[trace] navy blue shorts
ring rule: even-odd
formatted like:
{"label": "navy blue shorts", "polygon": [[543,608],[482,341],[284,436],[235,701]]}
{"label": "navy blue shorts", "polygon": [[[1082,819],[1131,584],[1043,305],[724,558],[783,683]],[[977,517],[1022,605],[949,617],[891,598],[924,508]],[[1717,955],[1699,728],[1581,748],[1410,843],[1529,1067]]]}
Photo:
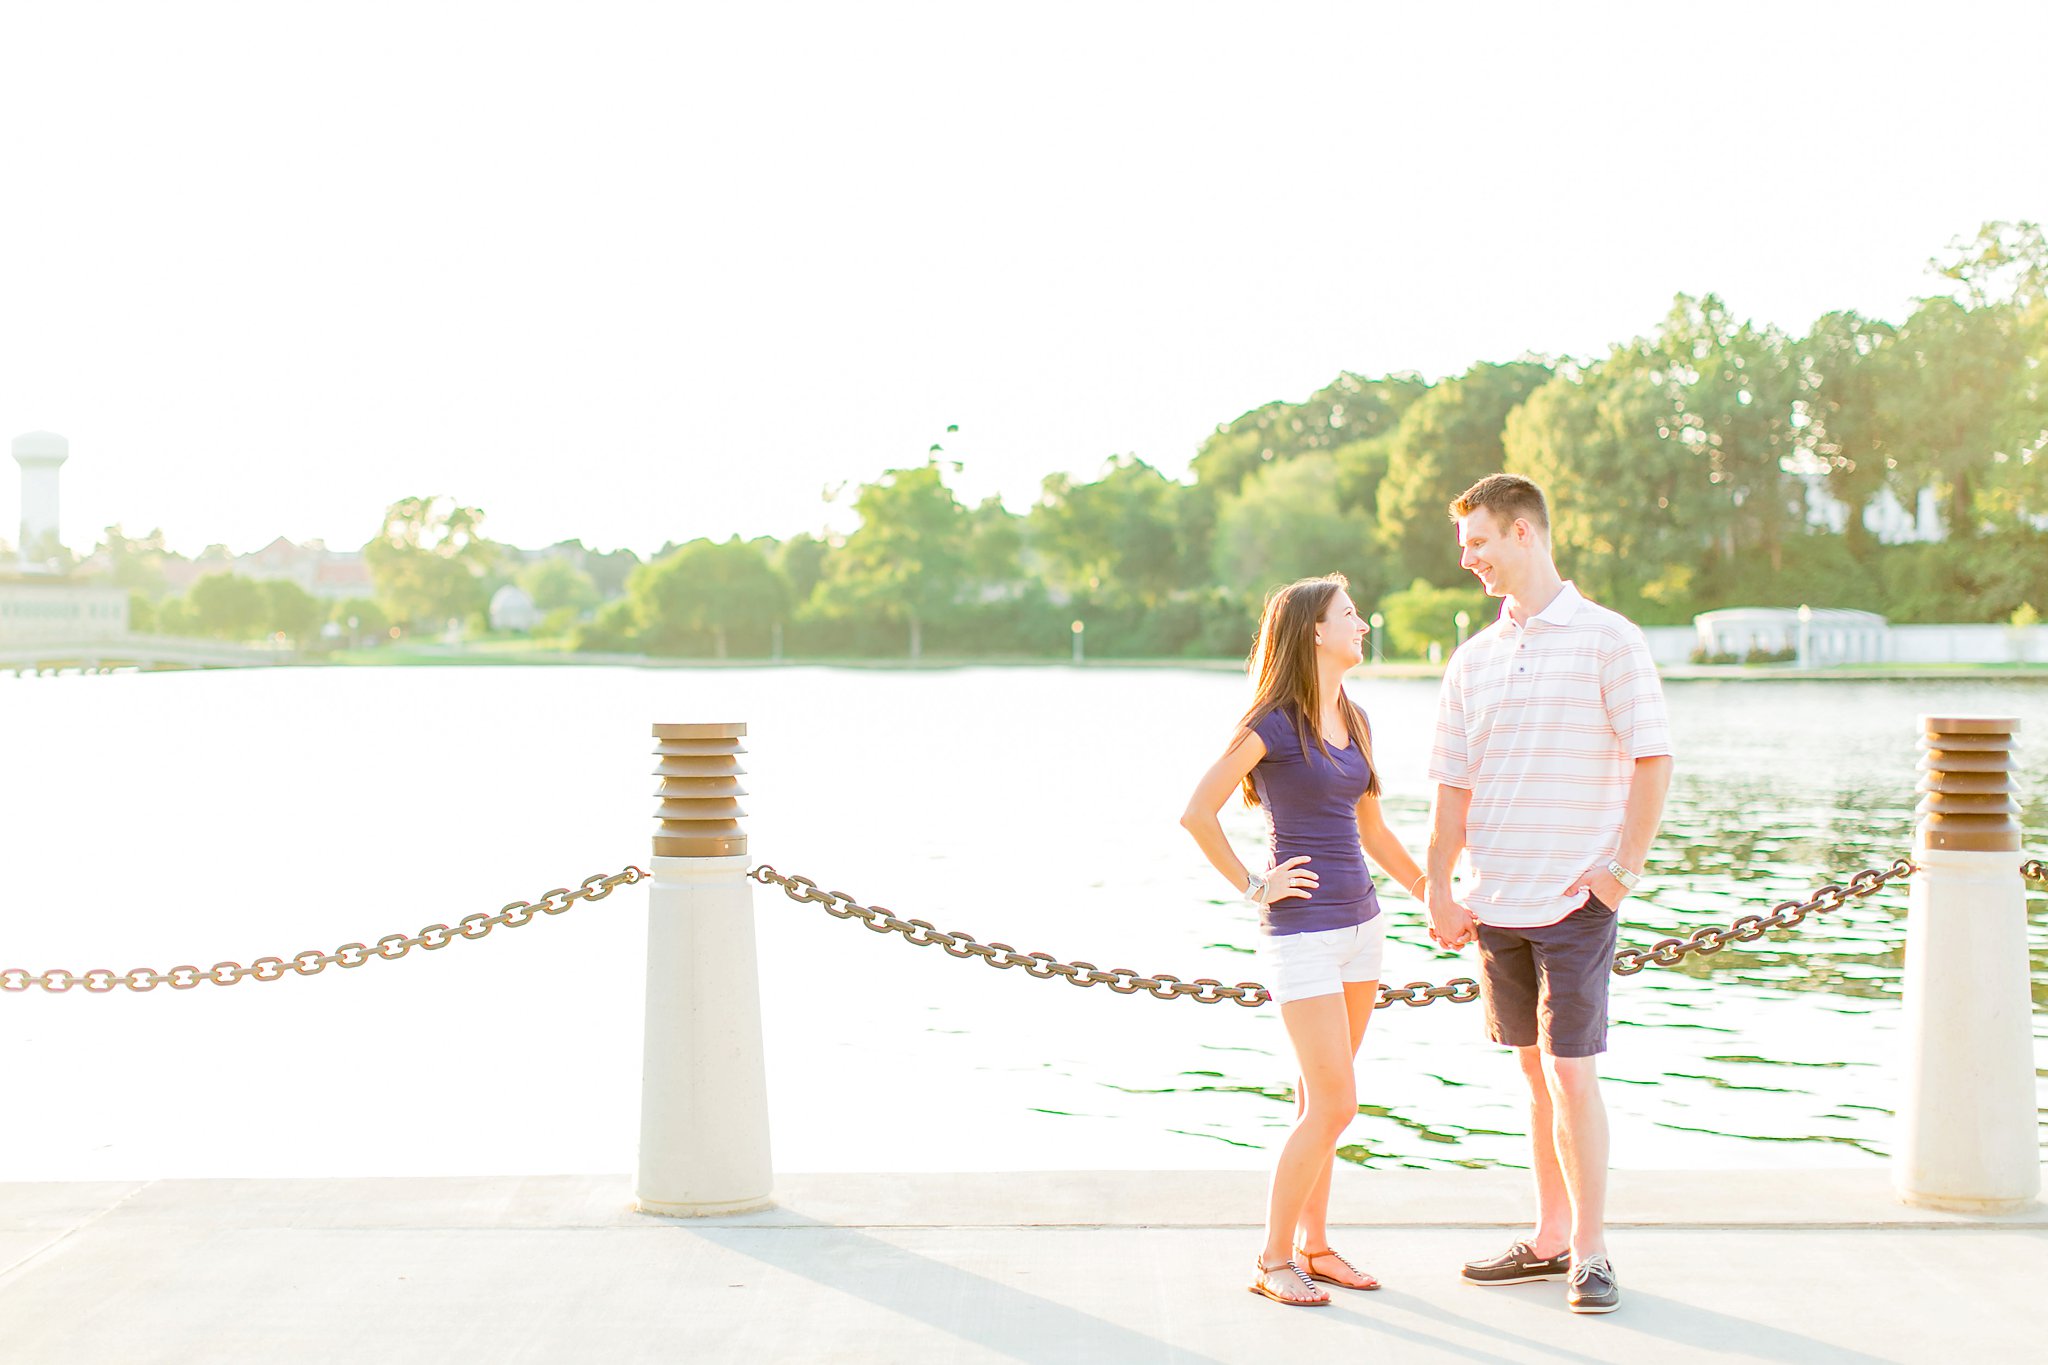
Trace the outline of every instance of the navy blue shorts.
{"label": "navy blue shorts", "polygon": [[1489,1038],[1514,1048],[1541,1045],[1542,1051],[1556,1057],[1586,1057],[1606,1051],[1609,991],[1619,922],[1615,911],[1590,894],[1585,905],[1553,925],[1530,928],[1501,928],[1480,924],[1477,938]]}

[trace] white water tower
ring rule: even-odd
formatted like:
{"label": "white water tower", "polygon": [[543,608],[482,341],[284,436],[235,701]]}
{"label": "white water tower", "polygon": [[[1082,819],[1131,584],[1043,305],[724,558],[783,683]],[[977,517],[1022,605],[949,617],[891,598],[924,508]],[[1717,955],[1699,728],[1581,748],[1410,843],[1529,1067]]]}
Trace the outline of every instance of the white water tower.
{"label": "white water tower", "polygon": [[12,441],[12,453],[21,470],[19,558],[23,564],[38,563],[55,555],[59,546],[59,469],[68,457],[68,439],[54,433],[38,431],[21,434]]}

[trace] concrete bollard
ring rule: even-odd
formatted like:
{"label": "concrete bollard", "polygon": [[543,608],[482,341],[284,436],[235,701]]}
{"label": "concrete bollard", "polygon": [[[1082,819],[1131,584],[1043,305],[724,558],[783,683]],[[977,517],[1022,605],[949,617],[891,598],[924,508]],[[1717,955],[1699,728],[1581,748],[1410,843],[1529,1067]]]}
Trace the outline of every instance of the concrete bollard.
{"label": "concrete bollard", "polygon": [[681,1217],[740,1212],[768,1205],[772,1182],[752,895],[747,873],[747,839],[739,824],[744,723],[683,725],[655,724],[660,827],[654,836],[650,898],[641,1127],[634,1207],[645,1213]]}
{"label": "concrete bollard", "polygon": [[1911,888],[1904,985],[1907,1073],[1893,1177],[1898,1197],[1910,1204],[1957,1211],[1994,1212],[2027,1207],[2039,1193],[2040,1175],[2025,886],[2019,870],[2021,833],[2011,779],[2017,719],[2007,717],[1923,716],[1921,800],[1913,858],[1919,869]]}

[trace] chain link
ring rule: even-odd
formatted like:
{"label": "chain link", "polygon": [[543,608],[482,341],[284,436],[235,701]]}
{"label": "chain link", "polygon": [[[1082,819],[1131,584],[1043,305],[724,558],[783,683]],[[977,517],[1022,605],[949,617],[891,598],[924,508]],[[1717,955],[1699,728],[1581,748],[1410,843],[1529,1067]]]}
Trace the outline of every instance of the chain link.
{"label": "chain link", "polygon": [[1706,926],[1695,930],[1686,938],[1665,938],[1646,949],[1624,948],[1615,954],[1613,971],[1618,975],[1634,975],[1649,965],[1675,966],[1691,954],[1711,955],[1732,944],[1753,941],[1776,929],[1795,929],[1810,913],[1839,911],[1850,899],[1863,900],[1893,881],[1911,876],[1917,869],[1910,859],[1898,858],[1886,869],[1867,868],[1853,875],[1846,884],[1826,884],[1805,901],[1781,901],[1769,915],[1745,915],[1728,927]]}
{"label": "chain link", "polygon": [[166,984],[175,990],[187,990],[207,981],[226,987],[248,979],[274,982],[290,972],[313,977],[333,964],[351,970],[375,958],[400,959],[416,947],[431,951],[445,947],[457,937],[481,939],[498,926],[522,927],[538,913],[558,916],[578,901],[600,901],[621,886],[635,884],[649,875],[631,864],[616,874],[593,874],[575,888],[555,888],[534,902],[514,901],[493,915],[471,914],[454,926],[443,923],[430,924],[414,935],[390,934],[370,945],[359,942],[345,944],[330,953],[309,949],[289,959],[265,957],[246,966],[233,961],[218,962],[208,969],[185,964],[162,972],[143,966],[121,975],[104,968],[78,973],[56,969],[38,974],[20,968],[0,970],[0,990],[18,992],[37,987],[57,995],[79,986],[91,993],[105,993],[120,987],[144,993]]}
{"label": "chain link", "polygon": [[2048,862],[2041,859],[2028,859],[2021,864],[2021,874],[2025,879],[2038,882],[2048,882]]}
{"label": "chain link", "polygon": [[[1186,983],[1171,975],[1144,976],[1129,968],[1102,969],[1087,961],[1061,962],[1044,953],[1021,953],[1006,943],[984,943],[963,932],[943,932],[924,920],[902,920],[883,907],[862,905],[846,892],[825,890],[808,877],[784,875],[765,863],[747,874],[760,885],[778,885],[793,902],[818,904],[835,918],[860,920],[869,930],[884,934],[894,932],[918,947],[938,945],[955,958],[977,957],[1000,971],[1022,966],[1029,975],[1043,979],[1057,976],[1080,988],[1104,984],[1119,995],[1144,991],[1161,1000],[1185,996],[1205,1005],[1231,1001],[1248,1008],[1269,1002],[1271,996],[1264,985],[1248,981],[1229,986],[1209,977]],[[1646,949],[1623,948],[1614,955],[1613,972],[1623,976],[1637,974],[1647,965],[1673,966],[1692,953],[1710,955],[1734,943],[1752,941],[1775,929],[1797,927],[1809,914],[1839,910],[1851,899],[1861,900],[1918,870],[1909,859],[1899,858],[1886,869],[1868,868],[1853,875],[1846,884],[1823,885],[1808,900],[1781,902],[1769,915],[1745,915],[1727,927],[1703,926],[1684,938],[1667,938]],[[1480,998],[1478,981],[1460,976],[1440,984],[1418,981],[1401,985],[1381,984],[1376,1010],[1399,1004],[1420,1008],[1441,1000],[1468,1004]],[[2027,876],[2040,877],[2043,864],[2037,860],[2023,867]]]}
{"label": "chain link", "polygon": [[[435,952],[459,938],[482,939],[498,926],[523,927],[537,914],[560,915],[579,900],[594,902],[649,875],[631,864],[617,874],[593,874],[575,888],[555,887],[534,902],[514,901],[493,915],[471,914],[452,925],[435,922],[413,935],[390,934],[371,945],[355,941],[328,953],[308,949],[288,959],[265,957],[246,965],[227,960],[206,968],[186,964],[163,971],[141,966],[123,974],[99,967],[80,973],[59,969],[36,973],[22,968],[0,969],[0,991],[21,992],[36,988],[59,995],[77,987],[98,995],[120,988],[146,993],[164,985],[184,991],[209,981],[225,987],[245,980],[276,981],[289,973],[316,976],[332,964],[351,970],[376,957],[399,960],[416,947]],[[1244,981],[1231,986],[1209,977],[1187,982],[1169,974],[1145,975],[1126,967],[1103,969],[1088,961],[1063,962],[1041,952],[1023,953],[1003,942],[984,943],[963,932],[947,932],[922,919],[901,920],[885,908],[860,904],[848,892],[823,890],[811,878],[784,875],[765,863],[746,874],[759,884],[780,886],[792,901],[818,904],[836,918],[860,920],[871,932],[897,934],[918,947],[938,946],[955,958],[978,958],[999,971],[1019,967],[1038,979],[1058,977],[1082,988],[1104,985],[1119,995],[1143,992],[1160,999],[1189,998],[1208,1005],[1230,1001],[1249,1008],[1269,1002],[1270,994],[1262,984]],[[1647,948],[1623,948],[1614,955],[1615,974],[1632,976],[1650,965],[1675,966],[1691,954],[1711,955],[1733,944],[1753,941],[1776,929],[1796,929],[1809,914],[1838,911],[1851,900],[1861,900],[1918,870],[1908,858],[1898,858],[1887,869],[1865,868],[1843,884],[1826,884],[1805,901],[1782,901],[1767,915],[1744,915],[1728,926],[1702,926],[1684,938],[1665,938]],[[1420,981],[1380,987],[1376,1009],[1398,1004],[1421,1008],[1440,1000],[1467,1004],[1480,998],[1477,980],[1462,976],[1439,984]],[[2031,859],[2020,864],[2023,878],[2048,882],[2048,861]]]}

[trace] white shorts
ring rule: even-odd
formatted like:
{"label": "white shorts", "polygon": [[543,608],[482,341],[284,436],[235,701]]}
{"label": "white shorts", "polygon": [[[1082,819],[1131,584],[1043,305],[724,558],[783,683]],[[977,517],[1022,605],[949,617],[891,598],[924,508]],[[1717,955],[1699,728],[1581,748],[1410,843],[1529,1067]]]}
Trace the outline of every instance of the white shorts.
{"label": "white shorts", "polygon": [[1346,982],[1378,981],[1382,970],[1387,916],[1385,909],[1360,925],[1285,935],[1260,935],[1255,948],[1256,962],[1274,1005],[1318,996],[1341,993]]}

